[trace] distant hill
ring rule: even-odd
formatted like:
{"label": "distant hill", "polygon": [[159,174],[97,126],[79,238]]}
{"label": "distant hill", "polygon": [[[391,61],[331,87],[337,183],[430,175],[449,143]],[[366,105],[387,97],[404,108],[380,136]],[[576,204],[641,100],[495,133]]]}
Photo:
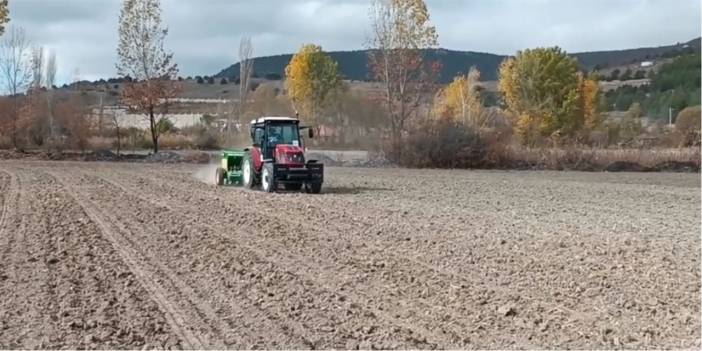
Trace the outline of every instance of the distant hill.
{"label": "distant hill", "polygon": [[[700,37],[688,42],[665,46],[644,48],[576,53],[571,55],[577,58],[584,70],[590,70],[622,65],[665,57],[673,57],[688,52],[700,52]],[[497,80],[499,65],[506,56],[484,53],[465,51],[458,51],[443,49],[424,50],[426,57],[430,60],[440,60],[444,65],[439,79],[445,83],[449,82],[460,73],[465,73],[471,66],[475,66],[482,72],[482,80]],[[349,80],[369,80],[370,76],[368,68],[368,50],[360,50],[356,51],[336,51],[327,53],[338,62],[342,73]],[[284,70],[293,55],[291,54],[255,58],[254,69],[257,76],[262,77],[268,75],[284,77]],[[237,63],[216,73],[215,77],[237,77],[239,73],[239,64]]]}

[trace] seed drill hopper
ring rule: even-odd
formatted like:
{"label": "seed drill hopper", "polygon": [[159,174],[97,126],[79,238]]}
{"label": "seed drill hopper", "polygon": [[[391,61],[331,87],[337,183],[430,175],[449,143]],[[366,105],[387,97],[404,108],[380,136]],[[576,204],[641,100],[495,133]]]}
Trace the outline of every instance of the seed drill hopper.
{"label": "seed drill hopper", "polygon": [[223,151],[221,157],[221,163],[216,172],[216,181],[217,185],[234,185],[239,186],[243,185],[243,176],[242,165],[246,152],[242,150],[231,150],[227,151]]}

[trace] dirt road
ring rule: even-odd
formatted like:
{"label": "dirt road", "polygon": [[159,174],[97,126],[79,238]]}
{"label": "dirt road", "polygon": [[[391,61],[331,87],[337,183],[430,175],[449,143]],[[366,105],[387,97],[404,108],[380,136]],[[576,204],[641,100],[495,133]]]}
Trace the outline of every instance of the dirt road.
{"label": "dirt road", "polygon": [[328,168],[324,195],[268,194],[235,188],[218,188],[195,179],[199,166],[81,163],[0,162],[0,348],[333,348],[634,348],[700,347],[700,186],[698,174],[601,174],[534,172],[496,172]]}

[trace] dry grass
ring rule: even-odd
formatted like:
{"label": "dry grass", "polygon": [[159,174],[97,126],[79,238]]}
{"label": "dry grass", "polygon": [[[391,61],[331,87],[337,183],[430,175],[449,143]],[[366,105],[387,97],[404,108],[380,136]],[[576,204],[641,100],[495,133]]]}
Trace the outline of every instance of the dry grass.
{"label": "dry grass", "polygon": [[649,168],[666,163],[692,164],[699,170],[700,166],[700,148],[634,149],[617,149],[561,148],[525,148],[510,146],[500,150],[503,154],[498,157],[500,163],[508,166],[517,163],[523,164],[532,168],[560,170],[566,169],[581,170],[601,170],[616,162],[625,162],[639,165],[645,168]]}
{"label": "dry grass", "polygon": [[168,133],[163,135],[159,139],[159,147],[162,149],[178,150],[185,149],[193,149],[194,145],[193,137],[184,135]]}
{"label": "dry grass", "polygon": [[88,143],[91,149],[96,150],[108,150],[114,148],[116,143],[116,138],[105,137],[101,136],[93,136],[88,139]]}
{"label": "dry grass", "polygon": [[12,142],[10,136],[0,135],[0,149],[11,149],[12,147]]}

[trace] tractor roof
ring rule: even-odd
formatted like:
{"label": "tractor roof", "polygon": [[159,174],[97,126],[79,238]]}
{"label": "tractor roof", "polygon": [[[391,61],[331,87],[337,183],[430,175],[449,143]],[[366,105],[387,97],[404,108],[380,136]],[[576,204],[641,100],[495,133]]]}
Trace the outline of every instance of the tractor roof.
{"label": "tractor roof", "polygon": [[296,118],[290,117],[260,117],[262,118],[255,119],[250,122],[251,124],[262,123],[269,121],[300,121]]}

